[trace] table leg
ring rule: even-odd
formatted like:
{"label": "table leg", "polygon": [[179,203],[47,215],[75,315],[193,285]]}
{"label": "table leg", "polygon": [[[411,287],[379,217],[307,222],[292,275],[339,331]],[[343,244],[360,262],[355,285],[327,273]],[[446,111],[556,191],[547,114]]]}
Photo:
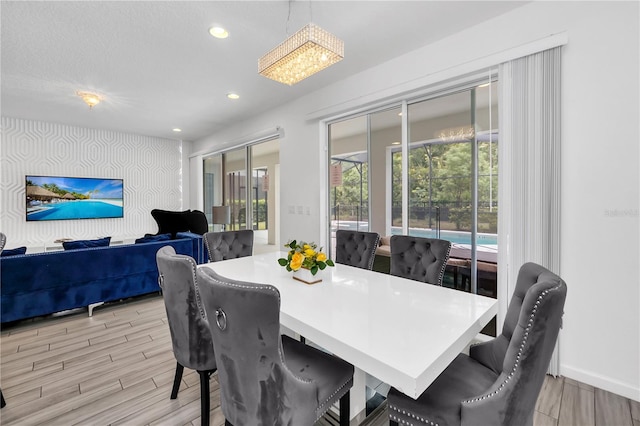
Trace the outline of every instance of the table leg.
{"label": "table leg", "polygon": [[354,369],[354,375],[353,386],[350,391],[350,416],[351,424],[359,424],[366,418],[366,373],[356,367]]}

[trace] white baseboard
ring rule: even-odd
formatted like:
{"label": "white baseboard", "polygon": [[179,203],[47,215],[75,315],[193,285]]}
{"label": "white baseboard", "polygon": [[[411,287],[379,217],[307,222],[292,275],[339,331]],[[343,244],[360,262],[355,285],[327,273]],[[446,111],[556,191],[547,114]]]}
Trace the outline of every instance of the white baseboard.
{"label": "white baseboard", "polygon": [[640,387],[635,387],[631,384],[613,380],[610,378],[591,373],[587,371],[562,364],[561,363],[560,374],[563,376],[616,394],[636,401],[640,402]]}

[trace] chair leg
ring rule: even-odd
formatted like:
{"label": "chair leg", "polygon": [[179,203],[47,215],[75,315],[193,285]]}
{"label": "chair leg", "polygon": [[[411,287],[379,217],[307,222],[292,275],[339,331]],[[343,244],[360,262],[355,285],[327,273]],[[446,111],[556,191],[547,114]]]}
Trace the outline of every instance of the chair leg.
{"label": "chair leg", "polygon": [[198,371],[200,378],[200,383],[201,393],[200,397],[201,401],[201,426],[209,426],[210,412],[210,371]]}
{"label": "chair leg", "polygon": [[172,390],[170,399],[176,399],[179,389],[183,373],[184,367],[179,363],[176,364],[176,369],[174,378],[174,382]]}
{"label": "chair leg", "polygon": [[340,426],[349,426],[350,422],[350,391],[346,391],[348,392],[340,398],[339,404]]}

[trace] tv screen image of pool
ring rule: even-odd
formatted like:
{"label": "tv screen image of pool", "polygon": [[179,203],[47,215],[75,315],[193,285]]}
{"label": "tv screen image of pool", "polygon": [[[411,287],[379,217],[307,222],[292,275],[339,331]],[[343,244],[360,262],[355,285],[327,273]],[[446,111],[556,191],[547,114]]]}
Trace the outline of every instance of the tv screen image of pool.
{"label": "tv screen image of pool", "polygon": [[88,219],[115,218],[123,218],[123,179],[117,179],[40,176],[32,176],[26,175],[25,180],[26,212],[26,221],[33,221]]}

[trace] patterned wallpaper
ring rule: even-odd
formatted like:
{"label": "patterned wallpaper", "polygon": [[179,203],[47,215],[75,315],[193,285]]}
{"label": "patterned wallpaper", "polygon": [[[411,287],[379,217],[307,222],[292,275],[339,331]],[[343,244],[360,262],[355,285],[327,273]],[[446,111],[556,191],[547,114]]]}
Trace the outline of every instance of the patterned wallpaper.
{"label": "patterned wallpaper", "polygon": [[[26,120],[2,117],[2,128],[0,146],[0,230],[7,235],[7,249],[18,246],[39,247],[51,244],[58,238],[90,239],[105,236],[117,238],[133,238],[157,231],[157,226],[149,212],[154,208],[180,210],[182,206],[182,142],[173,140]],[[25,175],[40,175],[109,178],[120,178],[124,180],[124,218],[30,222],[25,220]]]}

